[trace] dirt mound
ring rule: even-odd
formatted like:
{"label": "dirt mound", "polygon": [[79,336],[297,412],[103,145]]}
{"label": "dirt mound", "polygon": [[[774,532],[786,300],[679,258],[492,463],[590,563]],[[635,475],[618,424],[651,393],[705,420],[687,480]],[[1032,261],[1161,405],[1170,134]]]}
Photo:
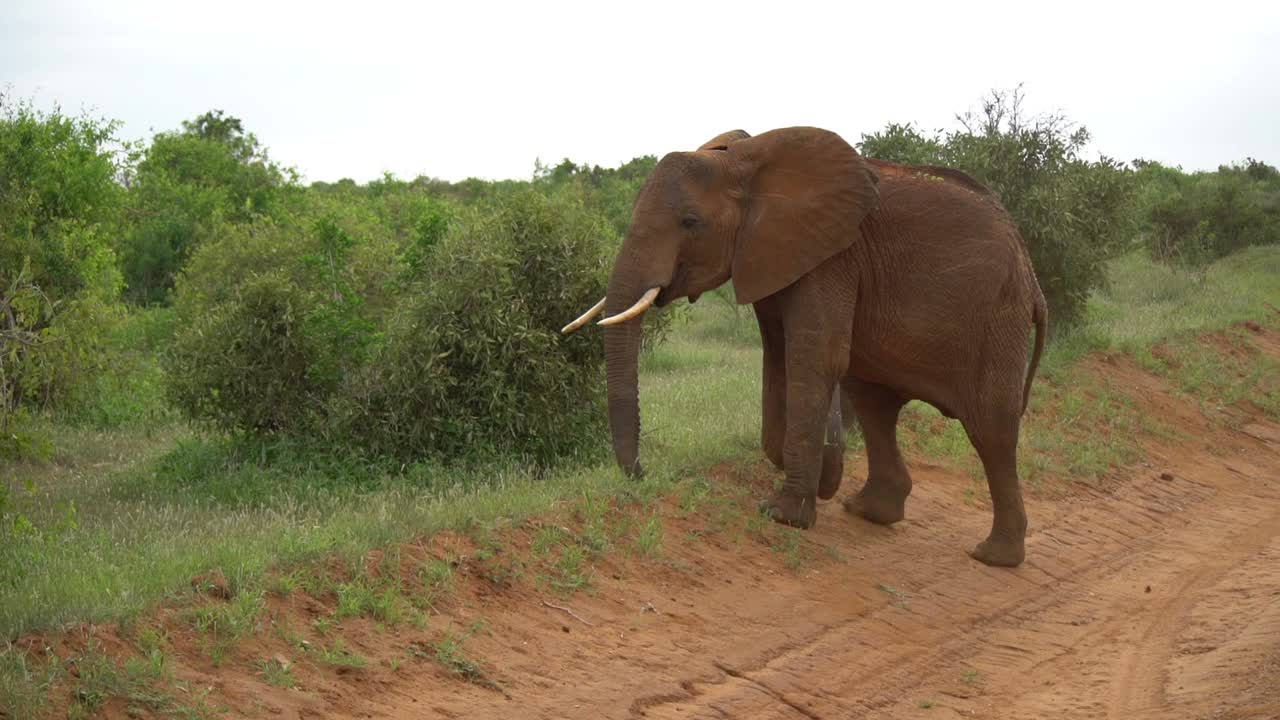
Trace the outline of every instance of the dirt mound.
{"label": "dirt mound", "polygon": [[[189,609],[164,610],[153,626],[164,629],[172,674],[195,697],[233,717],[324,718],[1001,718],[1280,718],[1280,429],[1246,404],[1229,422],[1206,416],[1199,404],[1121,356],[1088,358],[1086,369],[1129,389],[1141,413],[1159,420],[1164,430],[1147,443],[1145,459],[1093,486],[1077,485],[1029,498],[1028,561],[1018,570],[988,569],[964,552],[987,531],[991,516],[966,474],[925,462],[911,463],[915,484],[906,521],[887,529],[845,515],[837,498],[820,506],[817,528],[804,533],[761,523],[748,509],[775,478],[766,462],[718,468],[700,493],[607,510],[614,522],[630,524],[627,545],[616,535],[611,550],[574,565],[553,538],[592,538],[592,517],[576,510],[500,532],[500,540],[448,535],[367,558],[366,566],[411,576],[429,562],[452,579],[421,626],[363,613],[326,628],[340,599],[298,588],[266,601],[257,631],[217,659],[208,633],[194,628]],[[866,468],[850,455],[843,494],[857,491]],[[100,707],[110,718],[151,712],[114,700]],[[1276,333],[1263,330],[1261,348],[1280,358]],[[92,631],[83,629],[58,641],[83,647]],[[267,676],[287,672],[293,687],[272,687]]]}

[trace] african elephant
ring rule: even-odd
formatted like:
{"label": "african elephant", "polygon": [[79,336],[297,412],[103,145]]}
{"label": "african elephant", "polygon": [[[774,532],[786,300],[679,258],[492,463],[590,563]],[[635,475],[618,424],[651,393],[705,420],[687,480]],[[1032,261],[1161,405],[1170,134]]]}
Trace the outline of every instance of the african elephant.
{"label": "african elephant", "polygon": [[[650,307],[705,293],[732,279],[737,303],[753,305],[763,345],[762,446],[769,459],[786,474],[783,487],[761,506],[775,521],[807,529],[816,521],[815,498],[833,496],[841,478],[840,405],[855,413],[864,435],[869,467],[865,487],[844,502],[847,511],[886,525],[901,520],[912,483],[896,440],[898,414],[905,403],[918,398],[962,423],[983,464],[993,502],[993,529],[970,554],[987,565],[1016,566],[1023,562],[1026,519],[1015,463],[1018,434],[1047,331],[1047,308],[1022,237],[993,191],[958,170],[931,166],[906,166],[862,157],[837,134],[817,128],[792,127],[751,136],[740,130],[722,134],[693,152],[672,152],[660,160],[635,200],[630,225],[602,301],[564,329],[569,333],[604,311],[609,421],[616,460],[628,474],[639,473],[638,353],[641,339],[640,316]],[[1028,363],[1028,338],[1033,325],[1036,340]]]}

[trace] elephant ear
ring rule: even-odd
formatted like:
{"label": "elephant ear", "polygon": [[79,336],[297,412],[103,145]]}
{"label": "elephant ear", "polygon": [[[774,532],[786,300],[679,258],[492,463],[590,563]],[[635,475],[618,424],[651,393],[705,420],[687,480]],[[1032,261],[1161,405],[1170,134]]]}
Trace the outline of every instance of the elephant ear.
{"label": "elephant ear", "polygon": [[730,143],[750,138],[751,136],[743,130],[738,129],[725,132],[718,135],[698,148],[698,151],[717,150],[727,150]]}
{"label": "elephant ear", "polygon": [[741,170],[749,204],[738,232],[731,272],[738,304],[754,303],[787,287],[831,257],[851,246],[859,236],[859,224],[878,205],[877,179],[860,155],[837,134],[816,128],[798,127],[775,130],[730,144],[727,149]]}

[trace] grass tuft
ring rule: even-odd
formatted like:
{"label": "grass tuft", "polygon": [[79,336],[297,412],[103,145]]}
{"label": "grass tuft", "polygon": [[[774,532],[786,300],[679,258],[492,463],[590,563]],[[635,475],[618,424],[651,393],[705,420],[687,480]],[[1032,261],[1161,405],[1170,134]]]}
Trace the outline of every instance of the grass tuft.
{"label": "grass tuft", "polygon": [[292,666],[275,658],[256,662],[255,667],[259,675],[269,686],[290,689],[296,687],[296,681],[292,673]]}
{"label": "grass tuft", "polygon": [[341,638],[336,638],[328,647],[322,646],[314,651],[315,657],[321,662],[332,667],[354,669],[362,668],[368,663],[362,656],[346,648],[345,644]]}
{"label": "grass tuft", "polygon": [[461,678],[467,682],[491,689],[501,691],[501,686],[485,672],[483,661],[473,658],[467,654],[464,648],[465,642],[483,626],[479,622],[461,633],[447,633],[431,645],[411,644],[409,648],[411,655],[434,661],[450,673]]}

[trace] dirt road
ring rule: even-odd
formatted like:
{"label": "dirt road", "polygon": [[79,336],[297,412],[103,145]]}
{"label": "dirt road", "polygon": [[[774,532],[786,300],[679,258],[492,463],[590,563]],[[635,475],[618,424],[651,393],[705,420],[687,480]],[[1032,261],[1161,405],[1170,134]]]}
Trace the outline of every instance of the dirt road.
{"label": "dirt road", "polygon": [[[854,464],[839,497],[820,508],[818,527],[809,532],[780,532],[769,542],[707,530],[715,522],[711,508],[681,512],[669,506],[658,560],[614,551],[594,566],[592,589],[562,599],[534,581],[496,589],[471,576],[428,627],[385,630],[343,624],[351,648],[370,660],[364,670],[298,669],[298,689],[268,688],[250,672],[189,668],[236,716],[318,718],[757,718],[765,720],[848,718],[998,718],[1002,720],[1069,718],[1280,718],[1280,426],[1253,414],[1209,421],[1194,401],[1172,396],[1161,381],[1127,364],[1096,369],[1142,390],[1141,410],[1159,417],[1174,434],[1152,442],[1144,460],[1093,487],[1076,485],[1029,500],[1028,562],[1016,570],[987,568],[963,552],[986,534],[990,509],[967,493],[972,479],[953,470],[916,462],[907,521],[888,529],[845,515],[839,499],[857,488],[865,468]],[[425,648],[447,628],[479,628],[465,642],[465,652],[498,687],[466,682],[426,652],[406,662],[406,648]],[[758,496],[773,472],[759,464],[717,473],[716,483],[751,484]],[[326,609],[295,601],[274,608],[278,621],[301,627]],[[517,553],[531,544],[532,530],[510,540]],[[278,650],[266,644],[254,650],[260,658]]]}
{"label": "dirt road", "polygon": [[[463,683],[423,664],[405,667],[372,686],[332,687],[297,714],[409,718],[985,718],[1280,718],[1280,426],[1253,416],[1232,429],[1207,422],[1191,403],[1161,394],[1154,409],[1174,419],[1181,438],[1151,450],[1146,460],[1097,489],[1076,489],[1055,499],[1031,501],[1028,562],[1016,571],[986,568],[962,553],[984,535],[990,511],[961,500],[970,479],[940,468],[917,464],[908,521],[889,529],[845,516],[837,500],[822,506],[817,529],[802,536],[808,561],[788,570],[776,548],[726,539],[679,540],[699,528],[698,516],[671,520],[664,563],[637,567],[629,560],[601,567],[595,590],[558,603],[550,596],[518,592],[496,595],[456,610],[454,620],[483,615],[488,627],[468,645],[503,686],[502,692]],[[730,480],[760,482],[769,474],[758,466]],[[862,467],[853,467],[842,495],[855,489]]]}

